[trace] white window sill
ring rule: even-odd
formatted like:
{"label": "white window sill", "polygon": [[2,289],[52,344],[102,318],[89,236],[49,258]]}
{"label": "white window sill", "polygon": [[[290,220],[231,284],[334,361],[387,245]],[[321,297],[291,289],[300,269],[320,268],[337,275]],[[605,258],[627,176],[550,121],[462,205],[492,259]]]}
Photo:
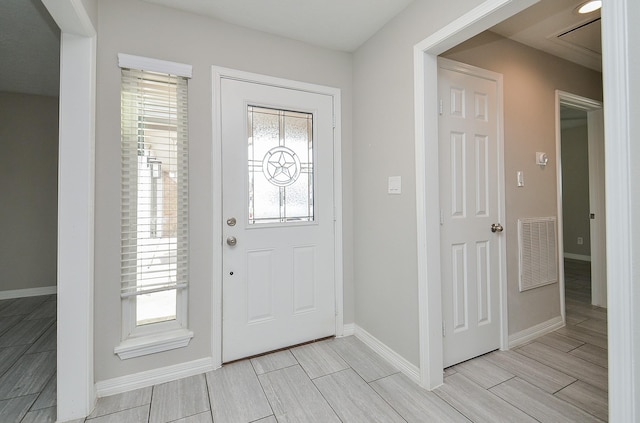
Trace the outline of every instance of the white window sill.
{"label": "white window sill", "polygon": [[114,349],[114,353],[116,354],[123,360],[175,349],[187,346],[194,335],[193,332],[185,329],[176,330],[128,339],[124,341]]}

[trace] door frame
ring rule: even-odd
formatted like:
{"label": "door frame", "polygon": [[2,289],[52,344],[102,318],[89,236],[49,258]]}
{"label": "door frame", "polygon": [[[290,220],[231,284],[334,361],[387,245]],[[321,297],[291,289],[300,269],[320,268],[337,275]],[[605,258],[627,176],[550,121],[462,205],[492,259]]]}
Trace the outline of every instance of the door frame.
{"label": "door frame", "polygon": [[213,129],[212,167],[213,213],[213,243],[212,270],[213,278],[212,301],[212,355],[214,367],[218,369],[222,364],[222,285],[223,277],[222,273],[223,251],[222,171],[221,90],[222,79],[230,79],[331,96],[333,100],[333,163],[334,239],[334,272],[336,320],[335,327],[336,336],[342,336],[344,332],[343,293],[343,234],[342,201],[342,161],[341,138],[341,90],[337,88],[290,80],[216,66],[212,66],[212,115]]}
{"label": "door frame", "polygon": [[[504,160],[504,104],[503,75],[495,72],[442,57],[437,58],[438,67],[471,76],[488,80],[496,83],[497,131],[497,151],[498,155],[497,162],[498,167],[497,172],[498,183],[497,192],[499,206],[497,222],[506,226],[505,195]],[[508,349],[507,305],[507,294],[506,245],[506,237],[503,233],[497,236],[498,242],[498,264],[499,289],[498,296],[499,300],[500,330],[500,350]],[[441,166],[440,160],[435,160],[436,167],[440,172]],[[440,197],[438,197],[438,207],[440,208]],[[439,236],[443,228],[439,227]],[[443,280],[440,276],[440,284],[442,285]],[[438,133],[437,144],[440,142]],[[441,180],[438,176],[438,185]],[[443,362],[444,360],[444,349],[443,351]],[[438,150],[438,145],[434,146]],[[433,160],[430,165],[433,166]],[[440,216],[440,210],[437,215]]]}
{"label": "door frame", "polygon": [[[432,93],[437,93],[438,83],[437,72],[438,68],[437,56],[442,53],[532,5],[539,0],[487,0],[414,46],[414,95],[416,175],[416,198],[418,274],[420,384],[427,389],[434,389],[443,384],[442,296],[441,285],[439,218],[440,209],[439,198],[439,170],[431,158],[438,157],[438,100]],[[506,300],[501,311],[504,321],[502,341],[503,348],[508,347]]]}
{"label": "door frame", "polygon": [[[564,250],[563,223],[563,213],[562,202],[563,196],[562,183],[561,126],[561,107],[563,105],[582,110],[587,112],[587,117],[589,129],[593,123],[594,119],[588,112],[601,109],[603,108],[603,103],[598,101],[560,90],[556,90],[555,96],[556,118],[556,163],[557,187],[558,241],[559,281],[561,312],[563,322],[566,322],[565,295]],[[592,295],[591,300],[592,304],[596,302],[602,303],[602,299],[600,295],[603,291],[606,293],[606,285],[601,284],[596,287],[592,279]],[[595,242],[605,243],[605,240],[600,240],[597,236],[595,241],[592,233],[590,237],[592,253]],[[598,188],[589,183],[589,194],[591,198]],[[588,147],[589,151],[589,161],[591,164],[594,152],[590,142]],[[589,180],[591,181],[594,171],[590,165],[589,170]],[[604,193],[598,191],[597,195],[604,196]],[[594,253],[590,259],[594,261]],[[598,224],[605,224],[601,220]],[[590,140],[592,136],[590,132],[589,136]],[[601,266],[604,264],[600,263],[597,265]],[[604,177],[604,173],[600,176]]]}

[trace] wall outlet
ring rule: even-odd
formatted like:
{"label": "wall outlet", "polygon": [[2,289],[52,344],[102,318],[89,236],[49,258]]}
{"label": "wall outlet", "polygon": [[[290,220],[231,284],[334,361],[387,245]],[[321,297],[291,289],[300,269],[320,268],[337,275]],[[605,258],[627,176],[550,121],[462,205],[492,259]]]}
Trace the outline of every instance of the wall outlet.
{"label": "wall outlet", "polygon": [[583,237],[577,237],[577,244],[579,245],[583,245],[584,243]]}

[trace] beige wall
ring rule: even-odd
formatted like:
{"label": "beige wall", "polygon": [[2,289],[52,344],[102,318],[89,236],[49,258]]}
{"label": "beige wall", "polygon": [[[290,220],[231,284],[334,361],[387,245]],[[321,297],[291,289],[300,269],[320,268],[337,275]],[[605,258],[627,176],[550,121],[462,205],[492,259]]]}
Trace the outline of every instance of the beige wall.
{"label": "beige wall", "polygon": [[82,0],[83,5],[89,17],[94,28],[97,26],[98,16],[98,0]]}
{"label": "beige wall", "polygon": [[3,241],[0,245],[0,291],[56,286],[57,232],[57,170],[58,148],[58,97],[53,97],[0,92],[0,145],[2,149],[0,156],[0,231]]}
{"label": "beige wall", "polygon": [[[415,365],[419,365],[416,228],[414,107],[413,46],[483,1],[469,0],[442,3],[425,0],[416,0],[354,53],[354,198],[355,318],[357,324]],[[387,195],[388,176],[402,176],[402,195]]]}
{"label": "beige wall", "polygon": [[[588,143],[588,132],[585,112],[585,120],[581,125],[573,127],[562,129],[561,136],[562,174],[562,186],[564,253],[590,257],[589,180]],[[577,241],[578,236],[583,238],[583,244],[579,245]]]}
{"label": "beige wall", "polygon": [[[352,63],[351,55],[315,47],[302,43],[242,28],[211,19],[135,0],[109,0],[98,2],[98,21],[95,225],[95,375],[97,381],[211,356],[212,308],[212,284],[214,276],[219,270],[213,256],[213,226],[221,223],[212,221],[214,206],[212,176],[218,169],[212,169],[212,99],[211,66],[215,65],[274,76],[336,87],[342,90],[342,127],[345,289],[345,323],[353,322],[352,193],[351,160]],[[117,64],[117,53],[125,53],[184,63],[193,65],[193,78],[189,81],[190,135],[190,264],[189,325],[196,335],[188,347],[122,362],[113,352],[121,337],[119,286],[120,246],[120,71]]]}
{"label": "beige wall", "polygon": [[[551,285],[520,293],[518,287],[518,276],[517,219],[527,217],[557,216],[557,191],[555,142],[555,90],[562,90],[596,100],[602,100],[602,85],[601,74],[501,37],[489,32],[485,32],[446,53],[445,57],[504,74],[504,110],[505,166],[507,258],[509,333],[514,334],[560,315],[559,293],[558,284]],[[535,163],[535,155],[538,151],[547,153],[550,163],[543,169]],[[516,187],[516,173],[519,169],[524,172],[525,187]]]}

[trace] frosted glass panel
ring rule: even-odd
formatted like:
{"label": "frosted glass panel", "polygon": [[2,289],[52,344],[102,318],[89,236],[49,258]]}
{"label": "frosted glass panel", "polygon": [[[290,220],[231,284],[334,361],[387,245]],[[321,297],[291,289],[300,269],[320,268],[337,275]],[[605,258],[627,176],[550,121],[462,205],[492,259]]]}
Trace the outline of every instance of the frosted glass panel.
{"label": "frosted glass panel", "polygon": [[314,221],[313,190],[313,115],[309,113],[296,112],[252,106],[248,106],[248,122],[249,224],[297,222]]}

